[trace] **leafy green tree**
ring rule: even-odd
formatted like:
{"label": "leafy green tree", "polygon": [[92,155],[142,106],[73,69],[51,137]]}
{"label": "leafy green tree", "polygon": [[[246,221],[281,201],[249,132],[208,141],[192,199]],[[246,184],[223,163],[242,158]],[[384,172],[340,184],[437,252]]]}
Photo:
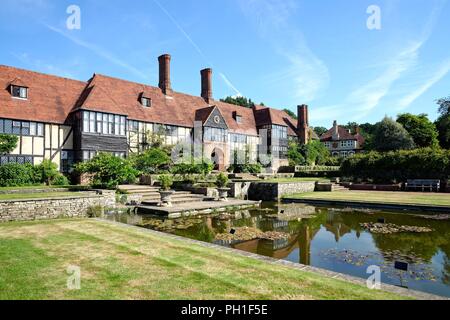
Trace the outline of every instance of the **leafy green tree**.
{"label": "leafy green tree", "polygon": [[36,172],[39,176],[42,182],[48,185],[51,185],[56,178],[60,175],[60,173],[58,169],[58,165],[50,160],[46,159],[40,164],[35,167]]}
{"label": "leafy green tree", "polygon": [[135,168],[143,173],[148,174],[155,174],[160,173],[163,171],[168,171],[171,160],[168,154],[164,150],[157,148],[151,148],[138,155],[133,157],[132,160]]}
{"label": "leafy green tree", "polygon": [[397,122],[403,125],[404,128],[406,129],[413,139],[416,146],[425,148],[426,147],[437,147],[439,144],[438,137],[438,133],[435,124],[431,122],[426,114],[415,115],[408,113],[400,114],[397,119]]}
{"label": "leafy green tree", "polygon": [[314,132],[320,137],[325,133],[329,130],[328,129],[324,127],[319,126],[317,127],[313,127]]}
{"label": "leafy green tree", "polygon": [[4,134],[0,134],[0,155],[11,153],[17,146],[18,142],[18,137],[14,135]]}
{"label": "leafy green tree", "polygon": [[249,108],[253,108],[255,105],[252,100],[242,96],[234,97],[229,96],[224,99],[221,99],[220,101],[231,104]]}
{"label": "leafy green tree", "polygon": [[414,149],[415,146],[412,138],[406,129],[399,123],[388,117],[386,117],[378,124],[374,134],[372,143],[375,150],[383,152],[389,151],[402,150],[407,150]]}
{"label": "leafy green tree", "polygon": [[288,156],[289,162],[291,166],[300,165],[324,165],[328,163],[331,156],[328,149],[320,141],[314,140],[309,143],[304,145],[301,145],[296,142],[290,142],[288,149]]}
{"label": "leafy green tree", "polygon": [[115,189],[120,184],[130,182],[134,182],[139,172],[134,168],[129,160],[120,158],[108,153],[100,153],[89,161],[80,163],[76,165],[76,171],[79,173],[87,173],[93,175],[92,185],[95,187],[110,189]]}
{"label": "leafy green tree", "polygon": [[305,165],[306,163],[305,157],[301,154],[300,147],[299,143],[292,141],[289,142],[288,151],[288,156],[289,164],[290,166]]}
{"label": "leafy green tree", "polygon": [[287,113],[290,117],[296,120],[298,119],[298,116],[292,111],[288,109],[284,109],[283,111]]}
{"label": "leafy green tree", "polygon": [[439,111],[440,115],[438,119],[436,120],[435,124],[437,128],[438,132],[438,137],[441,147],[448,149],[450,149],[450,97],[438,99],[437,103],[439,106]]}

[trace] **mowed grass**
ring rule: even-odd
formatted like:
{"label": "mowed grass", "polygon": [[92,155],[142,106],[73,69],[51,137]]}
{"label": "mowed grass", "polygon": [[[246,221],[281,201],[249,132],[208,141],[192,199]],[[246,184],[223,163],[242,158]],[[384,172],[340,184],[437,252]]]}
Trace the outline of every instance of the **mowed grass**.
{"label": "mowed grass", "polygon": [[75,192],[66,192],[62,191],[60,192],[52,192],[32,193],[28,193],[6,194],[0,194],[0,201],[3,200],[22,200],[29,199],[31,200],[36,199],[59,198],[74,197],[78,197],[85,196],[86,194]]}
{"label": "mowed grass", "polygon": [[[381,291],[372,291],[364,287],[319,275],[272,264],[178,240],[171,239],[165,236],[96,220],[56,220],[43,222],[13,223],[0,224],[0,299],[221,299],[399,299],[403,297]],[[67,290],[68,266],[79,266],[81,270],[81,290]]]}
{"label": "mowed grass", "polygon": [[450,206],[450,194],[440,193],[430,193],[408,192],[393,192],[371,191],[340,191],[336,192],[318,192],[298,194],[289,196],[287,198],[323,200],[350,201],[364,202],[365,203],[372,202],[376,203],[399,204],[426,205]]}

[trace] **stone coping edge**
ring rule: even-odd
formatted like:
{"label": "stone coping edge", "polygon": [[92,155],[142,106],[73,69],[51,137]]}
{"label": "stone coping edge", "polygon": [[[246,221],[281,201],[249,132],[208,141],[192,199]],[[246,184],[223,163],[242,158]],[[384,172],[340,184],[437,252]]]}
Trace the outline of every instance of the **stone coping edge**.
{"label": "stone coping edge", "polygon": [[441,212],[450,213],[450,207],[444,206],[423,205],[407,204],[383,203],[369,202],[351,201],[343,200],[332,200],[312,199],[302,198],[304,199],[286,197],[282,199],[282,202],[287,203],[302,203],[314,205],[335,205],[352,207],[357,208],[382,209],[405,210],[435,212]]}
{"label": "stone coping edge", "polygon": [[[215,249],[223,252],[253,259],[270,264],[282,266],[306,272],[310,272],[330,278],[340,280],[365,287],[366,287],[366,280],[348,275],[311,266],[304,265],[284,260],[279,260],[269,257],[243,251],[231,248],[209,243],[161,232],[140,227],[98,218],[93,219],[108,224],[119,226],[144,233],[150,234],[164,238],[195,244],[203,247]],[[382,283],[381,290],[407,297],[419,300],[450,300],[449,298],[423,292],[408,289]]]}
{"label": "stone coping edge", "polygon": [[56,200],[54,201],[63,200],[74,200],[79,199],[96,198],[100,198],[104,196],[100,194],[89,194],[91,195],[70,196],[57,196],[49,198],[29,198],[5,200],[0,200],[0,203],[29,202],[40,202],[49,201]]}

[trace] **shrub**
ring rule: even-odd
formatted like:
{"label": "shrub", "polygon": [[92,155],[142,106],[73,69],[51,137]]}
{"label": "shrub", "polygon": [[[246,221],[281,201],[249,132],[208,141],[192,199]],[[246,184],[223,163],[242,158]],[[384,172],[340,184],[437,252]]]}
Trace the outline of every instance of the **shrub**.
{"label": "shrub", "polygon": [[423,149],[395,151],[384,153],[372,152],[365,154],[359,154],[345,160],[341,167],[342,175],[356,180],[371,181],[378,183],[393,183],[404,182],[408,179],[437,179],[446,180],[450,174],[450,151],[430,148]]}
{"label": "shrub", "polygon": [[172,176],[168,175],[161,175],[160,177],[159,175],[158,181],[159,181],[161,186],[161,190],[166,191],[170,190],[173,184],[173,180]]}
{"label": "shrub", "polygon": [[228,176],[226,174],[222,173],[221,173],[217,176],[216,183],[219,188],[223,188],[227,187],[229,180]]}
{"label": "shrub", "polygon": [[258,163],[251,163],[249,155],[250,153],[247,147],[246,150],[239,151],[235,150],[233,155],[234,159],[233,163],[228,169],[229,172],[236,173],[245,173],[256,174],[261,173],[262,169],[262,165]]}
{"label": "shrub", "polygon": [[100,153],[90,161],[77,164],[75,168],[78,173],[88,173],[93,175],[92,184],[95,188],[115,189],[118,185],[123,183],[134,182],[139,172],[135,169],[134,169],[129,160],[116,157],[108,153]]}
{"label": "shrub", "polygon": [[171,162],[169,155],[163,150],[158,148],[152,148],[136,156],[132,160],[135,168],[145,174],[157,174],[163,171],[168,171],[168,167]]}
{"label": "shrub", "polygon": [[0,166],[0,187],[14,187],[32,185],[40,182],[40,180],[36,180],[35,170],[31,164],[24,164],[8,163]]}
{"label": "shrub", "polygon": [[192,160],[192,162],[188,163],[180,163],[173,166],[171,170],[171,173],[176,174],[180,174],[184,175],[189,174],[199,174],[206,175],[211,173],[214,168],[214,166],[211,162],[205,161],[196,161]]}
{"label": "shrub", "polygon": [[65,176],[61,174],[60,174],[53,179],[52,185],[59,186],[66,186],[70,185],[69,179]]}
{"label": "shrub", "polygon": [[58,165],[54,163],[50,160],[45,160],[40,164],[36,166],[35,167],[35,171],[36,177],[39,176],[41,182],[46,184],[49,185],[53,184],[54,179],[61,175],[59,171],[58,170]]}

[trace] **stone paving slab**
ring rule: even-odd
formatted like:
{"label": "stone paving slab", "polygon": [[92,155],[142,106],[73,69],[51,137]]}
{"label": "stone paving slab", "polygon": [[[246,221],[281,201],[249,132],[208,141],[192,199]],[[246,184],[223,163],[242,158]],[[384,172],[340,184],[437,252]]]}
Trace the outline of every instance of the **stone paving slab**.
{"label": "stone paving slab", "polygon": [[[326,277],[340,280],[359,285],[366,286],[366,280],[364,279],[315,267],[269,257],[243,251],[231,248],[187,238],[140,227],[124,224],[119,222],[109,221],[101,219],[96,219],[96,220],[141,232],[156,235],[162,238],[172,239],[205,247],[214,249],[220,251],[247,257],[275,265],[280,265],[306,272],[315,273]],[[381,290],[394,293],[403,296],[419,300],[450,300],[450,298],[448,298],[423,292],[412,290],[388,284],[381,284]]]}
{"label": "stone paving slab", "polygon": [[200,201],[188,203],[179,203],[175,204],[171,207],[148,206],[142,205],[137,207],[138,211],[143,213],[159,215],[172,217],[176,217],[177,214],[181,216],[185,214],[193,215],[194,214],[208,214],[215,210],[216,211],[225,211],[232,208],[241,209],[259,206],[261,202],[257,201],[253,201],[233,199],[228,199],[230,200],[222,202],[220,201]]}

